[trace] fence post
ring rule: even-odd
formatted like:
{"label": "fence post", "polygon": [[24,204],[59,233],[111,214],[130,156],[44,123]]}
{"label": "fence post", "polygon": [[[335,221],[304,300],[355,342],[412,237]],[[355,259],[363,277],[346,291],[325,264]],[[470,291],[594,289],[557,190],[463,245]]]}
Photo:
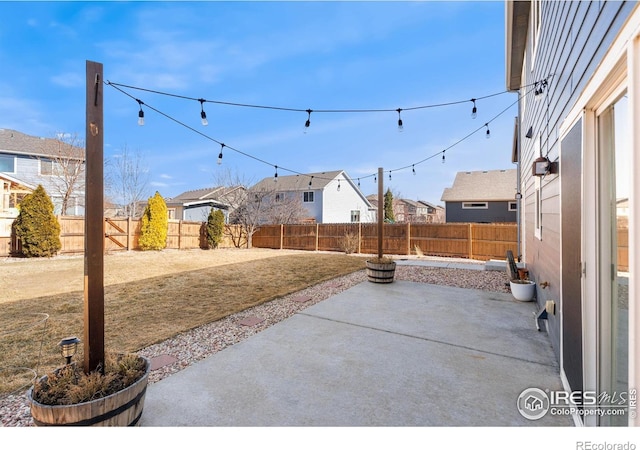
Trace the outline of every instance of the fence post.
{"label": "fence post", "polygon": [[407,255],[411,255],[411,239],[410,235],[411,231],[411,226],[410,222],[407,222]]}
{"label": "fence post", "polygon": [[472,231],[473,224],[469,222],[468,231],[468,248],[469,259],[473,259],[473,236]]}
{"label": "fence post", "polygon": [[316,228],[315,245],[315,251],[318,251],[319,232],[319,225],[320,224],[316,223]]}
{"label": "fence post", "polygon": [[284,249],[283,248],[284,229],[284,224],[281,224],[280,227],[280,250]]}
{"label": "fence post", "polygon": [[362,253],[361,252],[362,238],[362,227],[361,222],[358,222],[358,254]]}
{"label": "fence post", "polygon": [[132,234],[131,229],[132,221],[130,216],[128,217],[127,218],[127,235],[126,240],[127,238],[127,249],[129,252],[132,248]]}

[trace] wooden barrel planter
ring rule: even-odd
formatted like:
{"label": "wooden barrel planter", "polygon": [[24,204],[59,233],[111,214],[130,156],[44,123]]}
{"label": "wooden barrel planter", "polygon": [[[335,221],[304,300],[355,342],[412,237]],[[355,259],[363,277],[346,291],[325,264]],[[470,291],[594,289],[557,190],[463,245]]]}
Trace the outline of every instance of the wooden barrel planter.
{"label": "wooden barrel planter", "polygon": [[370,261],[366,261],[366,269],[368,281],[375,283],[391,283],[394,281],[396,262],[378,263]]}
{"label": "wooden barrel planter", "polygon": [[28,396],[31,406],[31,415],[36,426],[136,426],[141,418],[151,365],[147,358],[141,357],[145,360],[146,368],[144,376],[133,384],[122,390],[109,396],[86,402],[72,405],[44,405],[32,399],[33,388],[29,389]]}

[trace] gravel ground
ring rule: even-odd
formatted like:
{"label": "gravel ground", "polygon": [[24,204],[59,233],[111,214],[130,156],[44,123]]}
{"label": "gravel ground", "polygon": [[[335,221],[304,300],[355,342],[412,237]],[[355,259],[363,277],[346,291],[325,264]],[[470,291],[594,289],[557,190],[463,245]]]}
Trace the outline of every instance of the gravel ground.
{"label": "gravel ground", "polygon": [[[294,314],[299,311],[337,294],[357,284],[366,281],[366,271],[359,271],[352,274],[340,277],[255,307],[178,335],[173,338],[146,348],[140,351],[141,355],[151,358],[162,355],[170,355],[176,358],[176,362],[152,371],[148,382],[153,383],[163,379],[214,353],[243,340]],[[395,279],[410,281],[508,293],[509,289],[505,284],[507,275],[503,272],[397,265]],[[33,426],[25,391],[0,398],[0,417],[2,426],[21,427]],[[259,324],[251,327],[240,325],[241,321],[250,316],[256,316],[267,319]],[[305,302],[296,302],[295,298],[304,296],[312,299]]]}

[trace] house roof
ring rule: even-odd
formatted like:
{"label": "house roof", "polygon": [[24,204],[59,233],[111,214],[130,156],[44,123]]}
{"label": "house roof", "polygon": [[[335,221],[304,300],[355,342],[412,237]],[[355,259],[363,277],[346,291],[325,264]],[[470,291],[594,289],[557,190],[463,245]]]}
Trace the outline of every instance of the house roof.
{"label": "house roof", "polygon": [[239,186],[228,187],[222,186],[215,187],[211,187],[187,191],[182,193],[177,196],[167,200],[166,203],[169,205],[174,205],[178,204],[185,205],[201,204],[215,202],[213,203],[223,204],[230,203],[224,199],[231,193],[241,187]]}
{"label": "house roof", "polygon": [[515,199],[517,178],[515,169],[497,170],[465,172],[457,172],[452,188],[445,188],[441,200],[447,202],[470,201],[506,201]]}
{"label": "house roof", "polygon": [[[279,176],[275,185],[273,177],[265,178],[252,187],[252,189],[263,190],[272,190],[276,185],[278,191],[303,191],[323,189],[332,181],[338,178],[349,181],[344,171],[341,170],[322,172],[285,176]],[[311,180],[311,186],[308,184]]]}
{"label": "house roof", "polygon": [[442,206],[433,204],[429,202],[422,200],[418,200],[418,203],[422,204],[434,209],[444,209]]}
{"label": "house roof", "polygon": [[518,91],[521,85],[521,77],[529,22],[530,4],[530,0],[508,0],[505,4],[506,63],[506,81],[507,89],[511,91]]}
{"label": "house roof", "polygon": [[0,129],[0,153],[7,153],[25,155],[31,156],[60,157],[62,145],[66,147],[62,156],[84,160],[84,149],[76,146],[71,147],[72,151],[68,151],[67,144],[59,140],[55,139],[31,136],[14,130],[6,129]]}

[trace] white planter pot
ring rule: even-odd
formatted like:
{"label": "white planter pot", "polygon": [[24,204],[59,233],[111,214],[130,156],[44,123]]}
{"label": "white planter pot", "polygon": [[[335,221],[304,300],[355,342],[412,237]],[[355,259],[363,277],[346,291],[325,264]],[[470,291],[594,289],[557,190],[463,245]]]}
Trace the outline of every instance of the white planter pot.
{"label": "white planter pot", "polygon": [[512,294],[516,300],[523,301],[532,301],[534,297],[535,293],[535,282],[529,281],[518,283],[511,281],[510,284]]}

